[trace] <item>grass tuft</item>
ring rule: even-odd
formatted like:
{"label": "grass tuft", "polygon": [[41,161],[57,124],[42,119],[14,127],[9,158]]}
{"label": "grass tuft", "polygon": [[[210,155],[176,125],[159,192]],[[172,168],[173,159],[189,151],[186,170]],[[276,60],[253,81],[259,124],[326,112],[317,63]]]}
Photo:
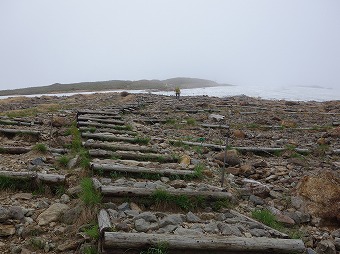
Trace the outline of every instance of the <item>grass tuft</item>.
{"label": "grass tuft", "polygon": [[100,203],[102,199],[102,197],[99,191],[96,190],[93,185],[92,179],[88,178],[84,178],[81,182],[80,184],[81,186],[81,190],[80,197],[83,202],[87,205],[94,206]]}
{"label": "grass tuft", "polygon": [[257,220],[268,226],[278,230],[282,229],[282,224],[276,221],[275,216],[275,215],[271,213],[268,209],[257,209],[253,211],[252,212],[252,217]]}
{"label": "grass tuft", "polygon": [[33,150],[43,153],[46,153],[48,149],[46,145],[42,143],[40,143],[36,144],[33,148]]}

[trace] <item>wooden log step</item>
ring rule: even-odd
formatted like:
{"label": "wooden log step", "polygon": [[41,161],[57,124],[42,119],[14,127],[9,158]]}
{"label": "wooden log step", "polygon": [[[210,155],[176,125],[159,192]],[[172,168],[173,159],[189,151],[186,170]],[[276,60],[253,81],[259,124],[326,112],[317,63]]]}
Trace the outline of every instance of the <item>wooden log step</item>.
{"label": "wooden log step", "polygon": [[101,142],[97,142],[87,141],[83,144],[87,148],[97,149],[101,149],[113,151],[136,151],[146,153],[157,153],[157,149],[151,147],[135,145],[118,144],[110,143],[104,142],[106,143]]}
{"label": "wooden log step", "polygon": [[37,131],[25,130],[21,129],[23,130],[15,129],[2,129],[1,127],[0,132],[1,133],[7,135],[29,135],[39,137],[41,133]]}
{"label": "wooden log step", "polygon": [[109,128],[119,130],[129,130],[131,127],[120,125],[105,124],[101,123],[93,122],[83,122],[81,121],[76,123],[78,124],[76,125],[81,126],[90,126],[94,127]]}
{"label": "wooden log step", "polygon": [[[125,134],[133,136],[136,136],[137,134],[137,133],[133,131],[123,130],[118,130],[106,128],[97,128],[93,127],[95,128],[94,133],[103,133],[120,134]],[[88,132],[92,133],[93,131],[93,129],[92,128],[81,126],[83,127],[79,127],[78,129],[83,132]]]}
{"label": "wooden log step", "polygon": [[[142,249],[146,249],[150,247],[155,247],[159,245],[159,243],[165,243],[170,253],[212,253],[216,254],[235,253],[303,253],[305,250],[304,242],[300,239],[280,239],[261,237],[248,238],[242,237],[203,236],[187,235],[161,234],[137,233],[113,232],[104,232],[102,242],[102,249],[104,253],[110,253],[115,249],[114,253],[139,253]],[[121,252],[115,250],[120,248]]]}
{"label": "wooden log step", "polygon": [[135,121],[147,123],[149,124],[162,123],[163,123],[163,124],[167,122],[167,120],[163,119],[139,119]]}
{"label": "wooden log step", "polygon": [[32,172],[22,172],[4,171],[0,171],[0,176],[11,178],[15,180],[16,179],[17,179],[38,180],[44,183],[51,184],[65,184],[65,177],[64,175],[52,174],[47,174]]}
{"label": "wooden log step", "polygon": [[[140,138],[136,137],[135,138],[118,136],[112,135],[109,133],[81,133],[82,137],[87,138],[89,138],[104,141],[115,141],[120,142],[118,141],[132,143],[134,144],[139,143],[143,143]],[[146,139],[145,142],[147,141]]]}
{"label": "wooden log step", "polygon": [[[33,150],[33,147],[25,147],[7,146],[2,146],[4,147],[0,147],[0,154],[22,154],[27,153]],[[52,153],[54,153],[63,154],[68,153],[68,149],[60,148],[47,148],[47,152],[48,151]]]}
{"label": "wooden log step", "polygon": [[78,116],[78,122],[81,121],[85,121],[101,123],[105,123],[117,125],[125,125],[125,122],[120,120],[105,119],[89,117]]}
{"label": "wooden log step", "polygon": [[[121,120],[122,118],[122,116],[118,115],[100,115],[90,114],[86,115],[88,114],[84,114],[80,116],[83,118],[91,118],[106,119],[112,119]],[[80,117],[79,115],[78,118]]]}
{"label": "wooden log step", "polygon": [[23,154],[28,152],[32,150],[32,148],[30,147],[16,147],[2,146],[4,147],[0,147],[0,154]]}
{"label": "wooden log step", "polygon": [[337,122],[333,122],[332,125],[335,126],[340,126],[340,121],[335,121]]}
{"label": "wooden log step", "polygon": [[174,162],[178,162],[178,159],[175,157],[167,155],[150,153],[138,153],[134,152],[118,151],[112,152],[114,151],[110,151],[99,149],[93,149],[89,150],[90,157],[105,158],[111,158],[113,157],[125,160],[147,161],[154,161],[163,163],[167,162],[171,163]]}
{"label": "wooden log step", "polygon": [[192,176],[196,173],[195,172],[191,170],[182,170],[172,169],[166,168],[168,169],[149,168],[134,166],[135,167],[119,164],[115,164],[95,163],[91,163],[90,165],[93,170],[101,170],[111,172],[116,171],[118,172],[135,173],[158,174],[166,176],[177,176],[175,175],[184,176]]}
{"label": "wooden log step", "polygon": [[86,114],[90,114],[107,115],[118,115],[119,113],[120,112],[116,110],[114,111],[107,111],[103,110],[105,111],[97,110],[79,110],[77,113],[78,117],[80,115]]}
{"label": "wooden log step", "polygon": [[224,125],[220,124],[222,125],[216,124],[201,124],[199,125],[205,128],[212,128],[217,129],[215,128],[222,129],[229,129],[229,126],[228,125]]}
{"label": "wooden log step", "polygon": [[34,125],[30,123],[17,121],[7,120],[0,119],[0,124],[3,125],[18,125],[29,126]]}
{"label": "wooden log step", "polygon": [[[280,147],[232,147],[230,148],[235,149],[241,152],[266,153],[282,152],[288,149]],[[195,142],[183,141],[173,140],[168,141],[173,144],[176,143],[182,143],[186,145],[195,146],[200,146],[212,149],[217,151],[224,150],[225,146],[213,144]],[[310,153],[310,149],[298,148],[294,148],[295,151],[299,153],[305,154],[306,153]]]}
{"label": "wooden log step", "polygon": [[[143,188],[128,187],[106,186],[101,186],[100,191],[104,197],[135,197],[150,196],[154,193],[155,189]],[[217,191],[198,191],[182,189],[165,189],[168,194],[175,196],[185,195],[189,197],[195,197],[199,196],[207,198],[208,200],[231,199],[233,198],[231,193],[227,192]]]}

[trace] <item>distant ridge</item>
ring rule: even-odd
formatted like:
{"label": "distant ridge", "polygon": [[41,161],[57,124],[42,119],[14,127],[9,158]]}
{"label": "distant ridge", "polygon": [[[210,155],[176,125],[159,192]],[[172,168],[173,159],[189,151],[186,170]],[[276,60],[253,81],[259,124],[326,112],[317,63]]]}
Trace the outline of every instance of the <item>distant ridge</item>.
{"label": "distant ridge", "polygon": [[136,81],[122,80],[98,81],[94,82],[84,82],[65,84],[56,83],[51,85],[46,86],[32,87],[8,90],[0,90],[0,96],[19,95],[44,94],[58,93],[77,92],[83,91],[84,92],[94,91],[115,90],[121,89],[126,90],[143,90],[147,89],[160,90],[172,90],[176,87],[185,88],[191,88],[208,87],[219,86],[221,85],[213,81],[209,80],[194,78],[177,77],[164,80],[140,80]]}

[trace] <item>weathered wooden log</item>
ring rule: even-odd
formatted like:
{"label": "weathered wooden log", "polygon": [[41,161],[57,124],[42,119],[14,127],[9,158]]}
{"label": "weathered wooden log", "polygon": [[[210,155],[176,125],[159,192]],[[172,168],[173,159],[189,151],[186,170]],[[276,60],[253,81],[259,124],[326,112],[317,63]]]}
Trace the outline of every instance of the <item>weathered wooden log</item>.
{"label": "weathered wooden log", "polygon": [[111,143],[95,142],[86,141],[84,145],[87,148],[97,149],[101,149],[113,151],[136,151],[146,153],[156,153],[157,151],[157,149],[151,147],[135,145],[130,144],[132,145],[119,144],[115,145]]}
{"label": "weathered wooden log", "polygon": [[[148,188],[121,187],[111,186],[101,186],[101,192],[104,197],[124,197],[145,196],[150,196],[156,191]],[[231,199],[233,195],[227,192],[215,191],[197,191],[182,189],[166,189],[168,194],[176,196],[185,195],[190,197],[194,197],[201,196],[211,200],[224,199]]]}
{"label": "weathered wooden log", "polygon": [[141,167],[134,167],[118,164],[97,163],[91,163],[91,168],[94,170],[100,170],[112,172],[113,171],[121,172],[134,173],[158,174],[166,176],[171,176],[175,175],[184,176],[184,175],[191,176],[195,174],[195,172],[190,170],[186,170],[168,169],[149,168]]}
{"label": "weathered wooden log", "polygon": [[31,119],[16,118],[13,118],[13,120],[18,122],[27,123],[32,125],[36,124],[41,125],[43,125],[43,121],[40,119],[36,120],[38,119],[29,120]]}
{"label": "weathered wooden log", "polygon": [[[98,115],[92,114],[86,115],[88,114],[83,114],[82,116],[81,114],[81,117],[86,118],[91,118],[106,119],[115,119],[119,120],[123,118],[122,117],[121,115]],[[78,116],[78,120],[80,117],[80,116]]]}
{"label": "weathered wooden log", "polygon": [[167,162],[178,162],[178,159],[172,156],[160,154],[148,153],[138,153],[134,152],[118,151],[112,152],[114,151],[110,151],[99,149],[92,149],[88,151],[91,157],[107,158],[110,158],[114,157],[126,160],[148,161],[155,161],[164,163]]}
{"label": "weathered wooden log", "polygon": [[105,141],[119,141],[131,143],[136,143],[137,141],[137,139],[135,138],[118,136],[112,135],[109,133],[81,133],[82,137],[94,139]]}
{"label": "weathered wooden log", "polygon": [[0,171],[0,176],[4,176],[9,178],[18,179],[25,179],[29,180],[30,179],[32,180],[36,179],[44,183],[59,184],[64,184],[65,182],[65,176],[63,175],[51,174],[47,174],[32,172],[22,172],[4,171]]}
{"label": "weathered wooden log", "polygon": [[225,129],[229,129],[229,126],[227,125],[209,124],[200,124],[200,126],[207,128],[212,128]]}
{"label": "weathered wooden log", "polygon": [[336,121],[331,124],[334,126],[339,126],[340,125],[340,121],[336,122]]}
{"label": "weathered wooden log", "polygon": [[167,120],[163,119],[157,119],[154,118],[150,119],[139,119],[136,121],[141,122],[142,122],[150,124],[163,123],[163,124],[167,122]]}
{"label": "weathered wooden log", "polygon": [[5,147],[0,147],[0,153],[5,154],[21,154],[26,153],[30,151],[31,151],[31,147],[13,147],[3,146]]}
{"label": "weathered wooden log", "polygon": [[99,232],[101,236],[103,236],[104,232],[109,231],[112,229],[112,225],[107,211],[105,209],[101,209],[98,215],[98,222]]}
{"label": "weathered wooden log", "polygon": [[[282,152],[288,149],[285,148],[277,147],[231,147],[241,152],[245,152],[262,153],[269,153]],[[226,149],[225,148],[225,147],[221,145],[212,144],[195,142],[184,141],[170,140],[170,143],[182,142],[184,144],[194,146],[200,146],[212,149],[217,151]],[[298,152],[303,154],[310,153],[310,149],[298,148],[294,148],[294,151]]]}
{"label": "weathered wooden log", "polygon": [[79,127],[79,130],[83,132],[98,133],[103,133],[118,134],[134,136],[137,136],[137,133],[133,131],[123,130],[119,130],[104,128],[96,128],[94,132],[93,131],[91,128],[87,127]]}
{"label": "weathered wooden log", "polygon": [[157,246],[160,243],[165,243],[170,253],[186,253],[191,250],[189,253],[215,253],[213,254],[225,253],[303,253],[305,249],[304,243],[299,239],[277,239],[261,237],[250,238],[240,237],[203,236],[185,235],[161,234],[131,233],[115,232],[105,232],[102,241],[102,247],[104,251],[110,252],[111,249],[125,249],[128,254],[130,249],[139,250]]}
{"label": "weathered wooden log", "polygon": [[257,114],[260,112],[238,112],[242,115],[250,115]]}
{"label": "weathered wooden log", "polygon": [[29,126],[33,125],[33,124],[25,122],[16,121],[6,120],[0,119],[0,124],[3,125],[18,125]]}
{"label": "weathered wooden log", "polygon": [[91,118],[87,117],[79,116],[78,119],[78,121],[93,122],[109,124],[120,125],[125,125],[125,122],[120,120],[105,119],[97,118],[89,117]]}
{"label": "weathered wooden log", "polygon": [[77,122],[77,125],[80,126],[88,126],[97,127],[108,128],[120,130],[128,130],[130,127],[119,125],[106,124],[94,122],[84,122],[81,121]]}
{"label": "weathered wooden log", "polygon": [[117,115],[120,113],[117,111],[109,111],[93,110],[79,110],[77,113],[77,115],[90,114],[106,115]]}
{"label": "weathered wooden log", "polygon": [[23,130],[13,129],[0,129],[0,133],[12,135],[29,135],[39,137],[41,133],[39,131],[25,130],[21,129]]}

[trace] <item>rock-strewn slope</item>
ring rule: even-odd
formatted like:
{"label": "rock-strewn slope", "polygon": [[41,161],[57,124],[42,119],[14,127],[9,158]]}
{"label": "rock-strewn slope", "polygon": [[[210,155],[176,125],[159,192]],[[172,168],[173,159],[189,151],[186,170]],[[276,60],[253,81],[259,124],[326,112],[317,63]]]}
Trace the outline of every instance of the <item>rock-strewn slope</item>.
{"label": "rock-strewn slope", "polygon": [[[196,244],[190,244],[190,239],[201,238],[201,244],[215,253],[222,250],[215,250],[206,243],[211,240],[216,241],[215,247],[227,252],[238,251],[251,252],[247,244],[258,238],[258,246],[252,251],[263,252],[273,250],[277,252],[301,251],[304,247],[316,250],[320,253],[334,253],[339,246],[339,201],[340,107],[340,102],[295,102],[262,100],[242,96],[222,99],[207,97],[185,97],[178,99],[170,96],[109,94],[83,95],[62,98],[54,97],[8,99],[0,102],[3,114],[0,118],[0,174],[2,191],[0,209],[0,250],[5,253],[57,252],[68,253],[94,251],[97,237],[88,232],[90,228],[98,229],[92,223],[99,225],[99,250],[104,252],[132,249],[137,253],[148,247],[152,239],[169,242],[168,250],[185,248],[197,254]],[[102,197],[101,204],[84,206],[81,196],[80,180],[85,177],[91,177],[94,186]],[[267,213],[275,219],[264,225],[250,217],[258,218]],[[231,248],[219,247],[226,243],[227,239],[236,239]],[[131,243],[118,243],[111,239],[130,239],[136,239]],[[289,238],[301,238],[306,246],[301,246],[301,242]],[[222,169],[225,173],[221,187]],[[225,157],[226,137],[228,150]]]}

